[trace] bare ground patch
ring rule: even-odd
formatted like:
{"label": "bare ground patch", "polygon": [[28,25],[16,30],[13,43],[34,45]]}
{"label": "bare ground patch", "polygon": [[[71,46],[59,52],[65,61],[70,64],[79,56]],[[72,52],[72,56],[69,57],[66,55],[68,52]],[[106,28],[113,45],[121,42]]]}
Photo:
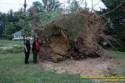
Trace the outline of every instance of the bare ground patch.
{"label": "bare ground patch", "polygon": [[102,76],[114,76],[120,74],[121,70],[120,64],[119,60],[111,58],[112,59],[108,58],[98,58],[94,59],[87,59],[78,61],[72,60],[68,60],[57,63],[50,62],[48,61],[41,62],[40,64],[43,69],[48,71],[49,70],[56,71],[54,72],[61,73],[75,74],[79,74],[81,76],[99,76],[97,77]]}

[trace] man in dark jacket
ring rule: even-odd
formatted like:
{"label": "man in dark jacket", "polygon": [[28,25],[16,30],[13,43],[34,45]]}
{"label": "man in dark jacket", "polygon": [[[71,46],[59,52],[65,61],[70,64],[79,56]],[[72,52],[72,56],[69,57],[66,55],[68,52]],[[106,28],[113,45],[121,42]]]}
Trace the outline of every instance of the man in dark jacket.
{"label": "man in dark jacket", "polygon": [[29,64],[29,61],[28,61],[30,53],[30,38],[27,36],[25,36],[24,39],[24,47],[25,59],[25,64]]}
{"label": "man in dark jacket", "polygon": [[40,48],[40,44],[39,39],[35,37],[32,45],[33,58],[33,63],[37,63],[37,58]]}

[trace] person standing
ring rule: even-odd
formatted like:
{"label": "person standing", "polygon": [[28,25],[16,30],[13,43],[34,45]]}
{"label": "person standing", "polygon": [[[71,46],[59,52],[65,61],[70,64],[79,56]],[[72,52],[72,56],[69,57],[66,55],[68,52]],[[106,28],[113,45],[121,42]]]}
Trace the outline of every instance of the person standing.
{"label": "person standing", "polygon": [[40,48],[40,43],[38,38],[36,37],[35,36],[32,46],[33,58],[33,63],[36,64],[38,62],[37,59]]}
{"label": "person standing", "polygon": [[29,61],[28,61],[30,53],[30,47],[31,49],[30,44],[30,38],[28,36],[24,36],[24,47],[25,59],[25,64],[29,64]]}

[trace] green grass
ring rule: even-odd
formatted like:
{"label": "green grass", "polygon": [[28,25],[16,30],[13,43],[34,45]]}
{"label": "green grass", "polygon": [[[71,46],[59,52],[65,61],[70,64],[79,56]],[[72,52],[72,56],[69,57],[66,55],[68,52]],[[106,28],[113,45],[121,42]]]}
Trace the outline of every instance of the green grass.
{"label": "green grass", "polygon": [[89,80],[86,80],[80,79],[79,75],[75,75],[63,74],[57,74],[53,72],[47,71],[43,71],[41,67],[39,66],[41,65],[36,64],[32,64],[32,60],[31,58],[33,57],[30,57],[30,64],[26,65],[24,63],[24,54],[22,53],[15,53],[11,54],[0,54],[0,83],[93,83]]}
{"label": "green grass", "polygon": [[[0,83],[95,83],[90,80],[80,79],[80,76],[78,75],[61,74],[58,74],[54,72],[48,71],[46,71],[42,70],[42,69],[39,64],[32,64],[32,55],[30,55],[30,64],[26,65],[24,63],[24,54],[21,52],[16,51],[17,50],[22,51],[20,50],[16,48],[15,48],[15,52],[9,51],[11,52],[5,51],[5,53],[0,52]],[[122,66],[124,69],[125,71],[125,52],[111,51],[109,51],[113,56],[119,58],[122,62],[123,60]],[[8,46],[17,45],[21,46],[23,45],[22,41],[11,41],[3,40],[1,41],[0,39],[0,47],[4,46]],[[125,73],[124,70],[123,73]]]}
{"label": "green grass", "polygon": [[0,48],[0,53],[3,54],[4,54],[17,53],[21,53],[23,51],[23,47],[19,47],[15,46],[13,48],[9,49],[4,49]]}
{"label": "green grass", "polygon": [[0,40],[0,53],[3,54],[16,53],[21,53],[23,50],[23,41],[16,41],[4,40]]}
{"label": "green grass", "polygon": [[0,40],[0,47],[9,46],[17,45],[20,46],[23,44],[23,41],[16,41],[4,40]]}
{"label": "green grass", "polygon": [[122,73],[125,77],[125,52],[113,51],[110,50],[109,52],[113,55],[112,56],[120,60],[121,64],[121,66],[123,69]]}
{"label": "green grass", "polygon": [[23,50],[24,49],[20,48],[23,44],[23,42],[21,41],[12,41],[4,40],[0,40],[0,47],[15,46],[15,45],[17,46],[12,49],[10,49],[4,50],[0,49],[0,83],[92,83],[92,81],[83,79],[82,78],[81,80],[79,75],[60,74],[57,74],[53,72],[47,71],[42,70],[42,69],[39,64],[32,64],[32,55],[30,55],[30,64],[26,65],[24,63],[24,57]]}

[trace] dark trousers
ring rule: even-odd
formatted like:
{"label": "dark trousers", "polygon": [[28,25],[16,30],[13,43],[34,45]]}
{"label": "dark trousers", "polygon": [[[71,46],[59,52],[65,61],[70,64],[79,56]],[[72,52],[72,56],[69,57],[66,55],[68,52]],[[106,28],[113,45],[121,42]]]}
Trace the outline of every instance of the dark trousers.
{"label": "dark trousers", "polygon": [[33,52],[33,63],[37,63],[37,60],[38,52]]}
{"label": "dark trousers", "polygon": [[28,58],[29,59],[30,52],[25,52],[25,64],[29,64]]}

